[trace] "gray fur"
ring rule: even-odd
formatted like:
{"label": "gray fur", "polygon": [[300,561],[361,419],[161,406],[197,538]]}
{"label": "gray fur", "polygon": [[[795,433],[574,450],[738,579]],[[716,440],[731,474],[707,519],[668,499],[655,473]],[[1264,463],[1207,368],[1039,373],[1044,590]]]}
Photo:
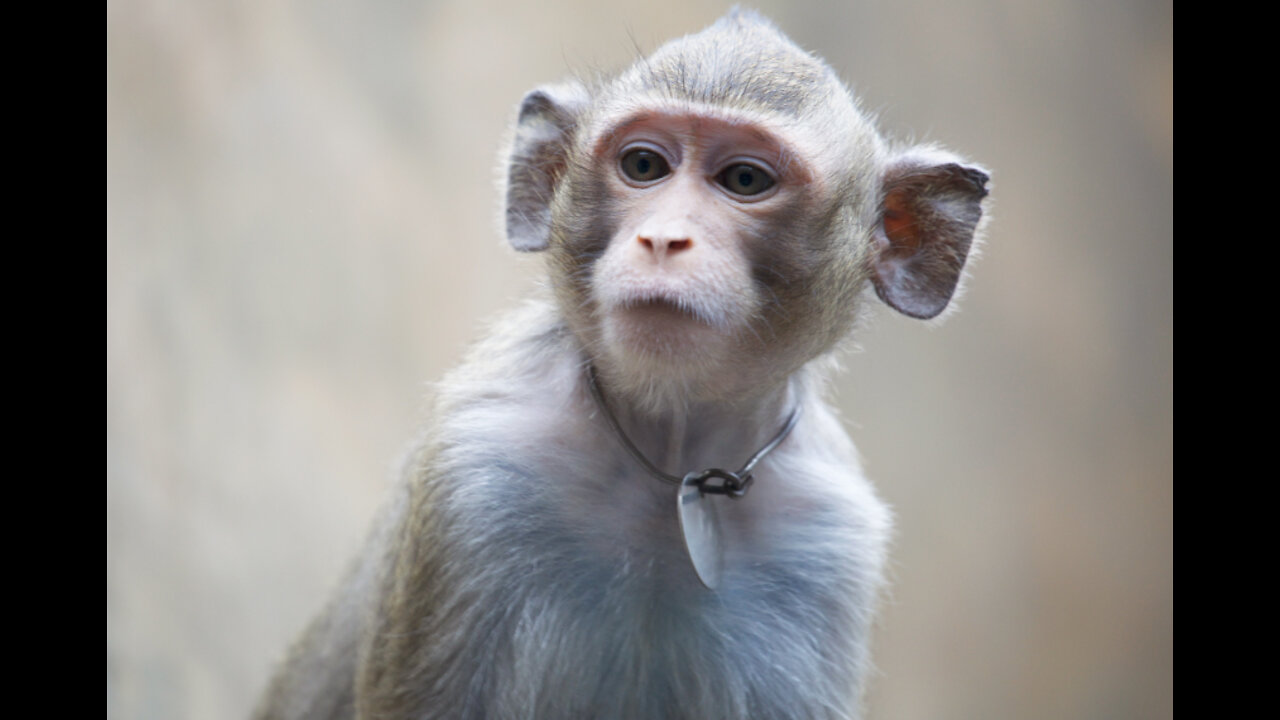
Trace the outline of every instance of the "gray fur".
{"label": "gray fur", "polygon": [[585,91],[580,85],[572,83],[540,88],[529,93],[521,103],[508,170],[505,219],[507,236],[513,247],[522,251],[537,251],[547,249],[550,222],[549,203],[557,182],[566,165],[566,138],[574,129],[576,118],[586,100]]}
{"label": "gray fur", "polygon": [[[900,166],[834,73],[753,12],[735,11],[702,33],[668,44],[611,82],[543,87],[524,98],[514,129],[506,191],[508,236],[518,250],[549,250],[551,290],[506,318],[439,387],[434,415],[361,559],[334,600],[295,648],[257,711],[260,718],[663,718],[858,718],[871,630],[892,519],[861,471],[856,451],[820,392],[830,352],[849,332],[885,257],[880,222],[886,175]],[[774,133],[815,180],[804,197],[741,229],[737,247],[752,267],[735,302],[754,303],[751,324],[727,340],[733,361],[700,358],[641,377],[606,353],[592,278],[618,227],[596,149],[625,118],[654,110],[705,113]],[[683,550],[672,489],[647,475],[619,444],[587,391],[584,369],[594,362],[620,423],[650,460],[669,471],[736,466],[777,432],[781,421],[798,404],[806,410],[792,434],[759,465],[750,495],[725,506],[726,572],[717,591],[701,586]],[[981,208],[948,188],[944,201],[926,203],[946,243],[970,243]],[[949,208],[959,208],[960,225],[944,221]],[[926,197],[937,184],[917,183]]]}

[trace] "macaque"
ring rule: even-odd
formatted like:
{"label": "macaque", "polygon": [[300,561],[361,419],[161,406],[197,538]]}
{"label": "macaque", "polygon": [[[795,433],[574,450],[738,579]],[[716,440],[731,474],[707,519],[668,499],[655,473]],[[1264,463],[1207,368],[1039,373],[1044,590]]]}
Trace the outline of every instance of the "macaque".
{"label": "macaque", "polygon": [[532,90],[520,103],[510,143],[505,199],[506,236],[518,251],[545,253],[551,278],[546,290],[510,315],[439,385],[432,419],[356,565],[326,609],[296,644],[257,710],[261,718],[811,719],[860,717],[870,629],[882,582],[892,518],[859,467],[854,446],[822,396],[832,354],[850,334],[869,295],[913,318],[937,317],[951,302],[981,223],[988,173],[934,146],[898,147],[884,141],[835,72],[754,12],[735,10],[701,33],[670,42],[613,79],[565,82]]}

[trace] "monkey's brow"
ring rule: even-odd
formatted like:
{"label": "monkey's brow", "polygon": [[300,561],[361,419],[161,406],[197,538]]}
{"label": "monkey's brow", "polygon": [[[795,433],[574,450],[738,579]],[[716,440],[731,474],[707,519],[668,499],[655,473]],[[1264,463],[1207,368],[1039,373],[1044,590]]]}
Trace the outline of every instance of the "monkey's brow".
{"label": "monkey's brow", "polygon": [[592,153],[600,157],[611,151],[618,137],[626,134],[637,125],[646,123],[686,121],[697,128],[710,123],[722,123],[724,127],[750,138],[753,143],[773,148],[782,172],[807,182],[811,175],[809,169],[785,138],[762,125],[767,119],[731,109],[719,108],[705,108],[681,104],[668,107],[661,106],[632,112],[605,123],[591,145]]}

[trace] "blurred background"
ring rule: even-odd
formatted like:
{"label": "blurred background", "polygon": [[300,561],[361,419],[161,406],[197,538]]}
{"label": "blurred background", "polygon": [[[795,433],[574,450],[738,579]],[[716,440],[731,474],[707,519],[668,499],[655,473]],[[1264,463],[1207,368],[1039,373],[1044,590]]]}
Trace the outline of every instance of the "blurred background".
{"label": "blurred background", "polygon": [[[617,70],[664,40],[701,29],[728,8],[712,1],[503,3],[389,0],[110,0],[107,17],[107,717],[144,719],[245,717],[290,640],[323,604],[392,480],[392,468],[423,419],[427,384],[453,365],[490,320],[524,296],[541,273],[541,258],[510,252],[496,229],[495,169],[504,128],[524,91],[574,71]],[[869,717],[895,720],[1172,717],[1172,342],[1172,14],[1170,2],[973,1],[899,2],[760,2],[757,6],[802,46],[826,58],[855,88],[889,136],[941,142],[993,169],[994,216],[960,311],[936,328],[879,310],[839,379],[836,397],[869,473],[898,516],[892,579],[875,638]]]}

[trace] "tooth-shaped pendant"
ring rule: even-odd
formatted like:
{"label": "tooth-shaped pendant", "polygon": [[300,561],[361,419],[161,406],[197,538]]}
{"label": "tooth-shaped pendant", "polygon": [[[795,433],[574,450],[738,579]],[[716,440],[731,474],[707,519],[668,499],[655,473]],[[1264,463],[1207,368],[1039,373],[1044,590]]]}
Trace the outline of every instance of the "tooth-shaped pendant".
{"label": "tooth-shaped pendant", "polygon": [[677,511],[686,551],[701,582],[709,589],[715,589],[721,580],[724,564],[724,545],[719,506],[723,500],[703,494],[699,482],[701,473],[690,473],[684,479],[677,496]]}

